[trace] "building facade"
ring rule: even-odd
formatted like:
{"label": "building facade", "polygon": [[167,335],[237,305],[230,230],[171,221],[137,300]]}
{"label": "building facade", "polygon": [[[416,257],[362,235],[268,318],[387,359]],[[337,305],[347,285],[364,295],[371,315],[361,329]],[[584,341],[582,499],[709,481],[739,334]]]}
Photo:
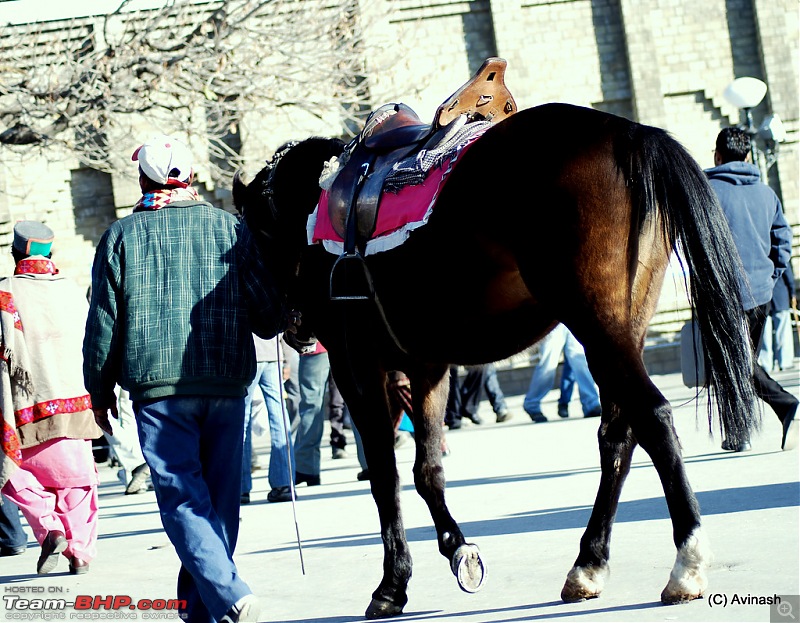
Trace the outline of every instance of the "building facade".
{"label": "building facade", "polygon": [[[376,0],[360,3],[364,13],[375,11],[364,34],[364,68],[373,105],[399,100],[413,107],[423,120],[431,118],[438,105],[463,84],[489,55],[508,59],[506,82],[521,109],[556,100],[596,108],[668,130],[688,148],[703,168],[713,166],[712,152],[715,138],[720,128],[742,122],[742,113],[724,100],[721,92],[736,77],[753,76],[767,83],[769,92],[754,112],[756,123],[770,112],[779,114],[789,135],[769,173],[769,182],[782,198],[789,222],[800,232],[800,161],[798,157],[799,117],[798,2],[792,0],[576,0]],[[112,221],[128,213],[138,196],[134,166],[128,175],[110,175],[82,166],[69,151],[59,148],[27,154],[0,144],[0,247],[9,250],[13,223],[22,218],[42,219],[56,231],[58,264],[80,282],[88,283],[94,245]],[[263,119],[244,117],[241,124],[241,147],[251,176],[284,140],[322,133],[338,135],[343,129],[309,121],[307,127],[283,124],[276,116],[266,128]],[[680,284],[671,285],[668,277],[659,313],[668,323],[686,316]],[[201,175],[199,186],[204,195],[220,207],[232,209],[228,188],[217,188]],[[800,242],[797,234],[793,256],[800,256]],[[10,255],[4,252],[7,262],[0,270],[10,272]],[[123,153],[136,145],[119,145]],[[370,67],[391,68],[370,73]],[[547,149],[547,145],[532,145],[531,149]]]}

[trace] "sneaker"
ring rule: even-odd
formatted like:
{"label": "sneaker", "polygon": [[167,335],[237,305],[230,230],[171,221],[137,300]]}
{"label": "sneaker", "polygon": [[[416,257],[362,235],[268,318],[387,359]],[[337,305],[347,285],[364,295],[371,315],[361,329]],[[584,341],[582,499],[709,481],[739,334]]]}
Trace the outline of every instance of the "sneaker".
{"label": "sneaker", "polygon": [[258,598],[252,594],[247,594],[236,602],[221,619],[219,623],[256,623],[258,619],[261,610]]}
{"label": "sneaker", "polygon": [[344,448],[334,447],[332,449],[332,459],[341,459],[346,458],[349,456],[347,452]]}
{"label": "sneaker", "polygon": [[394,448],[398,448],[402,446],[414,437],[407,431],[400,430],[395,434]]}
{"label": "sneaker", "polygon": [[283,502],[288,502],[292,500],[291,490],[289,486],[280,487],[272,488],[267,497],[268,502],[276,503]]}
{"label": "sneaker", "polygon": [[150,475],[150,469],[146,463],[143,463],[132,470],[132,477],[126,488],[125,493],[127,495],[148,492],[147,479]]}

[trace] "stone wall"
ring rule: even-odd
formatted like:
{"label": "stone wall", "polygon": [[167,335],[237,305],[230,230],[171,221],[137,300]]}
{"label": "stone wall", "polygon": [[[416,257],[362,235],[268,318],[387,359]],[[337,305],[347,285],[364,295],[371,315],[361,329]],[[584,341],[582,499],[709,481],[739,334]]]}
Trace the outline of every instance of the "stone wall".
{"label": "stone wall", "polygon": [[[780,115],[790,134],[768,181],[781,193],[791,224],[800,224],[800,169],[798,158],[798,9],[796,0],[581,0],[374,0],[362,4],[380,18],[369,23],[365,52],[369,89],[375,104],[401,100],[414,108],[423,119],[431,119],[437,106],[467,79],[487,56],[498,55],[509,60],[506,81],[521,108],[551,101],[562,101],[601,109],[667,129],[690,150],[702,167],[712,166],[713,141],[721,127],[739,122],[739,112],[721,100],[722,89],[736,77],[750,74],[769,83],[768,96],[755,112],[756,122],[772,110]],[[56,252],[61,268],[86,284],[93,245],[110,222],[127,212],[136,197],[135,172],[120,179],[79,167],[69,154],[51,148],[33,154],[24,149],[0,146],[0,248],[8,250],[12,222],[22,218],[41,218],[57,232]],[[252,175],[284,140],[337,129],[293,114],[284,120],[242,119],[242,145]],[[215,189],[207,184],[200,190],[217,204],[230,210],[229,189]],[[679,296],[672,294],[662,307],[685,314]],[[5,252],[0,271],[10,272],[10,259]],[[796,235],[795,256],[800,255],[800,240]]]}

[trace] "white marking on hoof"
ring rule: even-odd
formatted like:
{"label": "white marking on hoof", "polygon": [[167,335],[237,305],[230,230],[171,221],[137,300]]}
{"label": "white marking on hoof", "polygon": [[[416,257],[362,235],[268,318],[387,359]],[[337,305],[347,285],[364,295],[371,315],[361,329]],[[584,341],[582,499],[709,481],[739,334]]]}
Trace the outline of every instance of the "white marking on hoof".
{"label": "white marking on hoof", "polygon": [[451,561],[451,570],[456,577],[459,587],[464,591],[468,593],[477,593],[482,587],[486,577],[486,568],[481,558],[479,550],[477,546],[473,544],[465,543],[457,549]]}
{"label": "white marking on hoof", "polygon": [[684,603],[698,598],[702,596],[708,585],[707,570],[713,557],[708,539],[701,527],[697,527],[687,538],[685,542],[678,550],[675,564],[671,572],[669,581],[661,595],[661,601],[665,604],[673,604]]}
{"label": "white marking on hoof", "polygon": [[574,566],[569,572],[561,593],[562,600],[567,603],[576,602],[598,597],[604,587],[605,581],[609,574],[609,568],[607,564],[599,566],[586,566],[588,567]]}

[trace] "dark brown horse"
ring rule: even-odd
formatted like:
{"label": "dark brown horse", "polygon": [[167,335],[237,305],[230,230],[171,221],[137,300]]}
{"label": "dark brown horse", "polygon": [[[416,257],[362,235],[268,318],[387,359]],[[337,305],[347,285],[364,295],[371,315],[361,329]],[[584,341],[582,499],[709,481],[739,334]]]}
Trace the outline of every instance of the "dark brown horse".
{"label": "dark brown horse", "polygon": [[474,593],[483,583],[484,566],[477,548],[467,542],[445,503],[440,438],[451,364],[478,364],[504,359],[533,344],[562,321],[584,345],[590,369],[599,387],[603,413],[598,434],[602,472],[594,508],[561,595],[566,602],[599,596],[608,570],[609,539],[621,491],[637,443],[649,454],[662,482],[672,522],[677,558],[661,599],[666,604],[696,599],[706,589],[709,554],[696,499],[687,480],[669,404],[649,378],[642,357],[646,329],[653,314],[671,252],[679,248],[689,269],[692,300],[705,343],[707,377],[726,437],[742,439],[753,424],[750,350],[736,285],[739,263],[725,220],[701,169],[685,150],[664,131],[591,109],[553,104],[522,111],[491,127],[462,158],[445,185],[427,225],[415,230],[400,248],[365,257],[380,307],[374,302],[329,300],[329,281],[336,256],[306,241],[306,222],[319,197],[318,179],[324,162],[343,151],[341,141],[316,137],[282,149],[249,185],[234,182],[234,198],[276,272],[281,287],[328,350],[333,373],[364,441],[384,547],[383,577],[365,614],[370,619],[402,613],[412,561],[400,514],[399,491],[387,397],[387,371],[403,370],[411,381],[416,442],[415,487],[430,509],[440,548],[463,590]]}

